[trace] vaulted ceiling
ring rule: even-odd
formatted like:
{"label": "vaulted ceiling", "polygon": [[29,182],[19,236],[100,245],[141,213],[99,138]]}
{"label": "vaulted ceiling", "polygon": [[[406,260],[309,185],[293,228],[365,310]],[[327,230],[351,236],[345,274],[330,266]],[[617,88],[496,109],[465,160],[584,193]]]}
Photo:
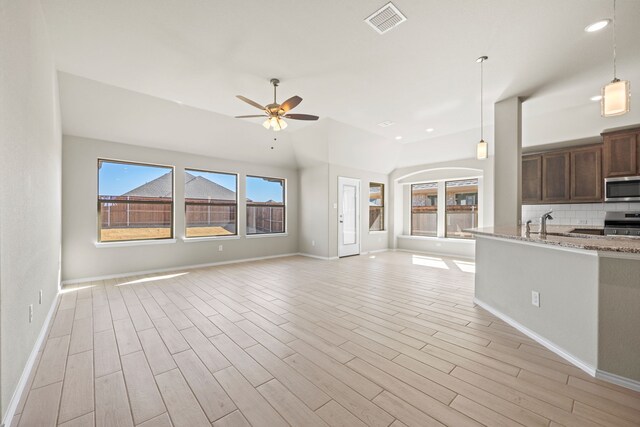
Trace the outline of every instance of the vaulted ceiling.
{"label": "vaulted ceiling", "polygon": [[[485,124],[491,137],[492,103],[511,96],[523,96],[524,145],[535,145],[596,136],[601,130],[640,122],[640,106],[621,118],[601,119],[597,103],[588,100],[611,78],[611,26],[597,33],[585,33],[584,26],[612,14],[612,0],[398,0],[394,2],[409,20],[381,36],[362,21],[387,1],[244,0],[232,2],[193,0],[42,0],[53,42],[57,66],[60,72],[64,132],[86,136],[119,138],[123,142],[141,143],[158,138],[176,149],[230,157],[266,146],[275,135],[283,146],[278,156],[266,161],[294,165],[314,156],[292,141],[298,131],[312,139],[314,127],[339,141],[370,140],[382,157],[385,150],[399,151],[391,157],[399,165],[472,156],[479,125],[479,67],[474,60],[482,54],[490,56],[485,66]],[[235,98],[238,93],[265,104],[271,99],[270,77],[281,78],[280,101],[297,94],[305,99],[295,112],[318,114],[332,123],[291,123],[288,129],[277,134],[266,132],[258,121],[243,123],[230,117],[257,112]],[[640,1],[618,0],[618,75],[640,85],[640,24]],[[119,102],[150,103],[148,96],[171,103],[181,112],[174,115],[170,106],[155,102],[151,110],[134,110]],[[115,121],[108,115],[120,109],[131,113]],[[376,124],[390,119],[397,124],[383,129]]]}

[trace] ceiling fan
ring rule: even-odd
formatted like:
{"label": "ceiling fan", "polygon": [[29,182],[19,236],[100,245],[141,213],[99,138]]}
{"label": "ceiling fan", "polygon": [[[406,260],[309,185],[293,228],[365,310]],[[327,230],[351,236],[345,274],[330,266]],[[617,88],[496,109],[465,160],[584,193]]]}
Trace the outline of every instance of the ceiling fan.
{"label": "ceiling fan", "polygon": [[318,116],[306,114],[289,114],[288,112],[294,108],[302,102],[302,98],[298,96],[294,96],[279,105],[276,100],[276,93],[280,80],[275,78],[270,80],[274,90],[274,98],[273,103],[263,106],[241,95],[237,95],[237,98],[259,109],[264,111],[264,114],[256,115],[252,115],[236,116],[236,118],[255,118],[262,117],[266,118],[262,125],[267,129],[271,128],[275,131],[279,131],[287,127],[287,123],[282,119],[305,120],[309,120],[314,121],[319,119]]}

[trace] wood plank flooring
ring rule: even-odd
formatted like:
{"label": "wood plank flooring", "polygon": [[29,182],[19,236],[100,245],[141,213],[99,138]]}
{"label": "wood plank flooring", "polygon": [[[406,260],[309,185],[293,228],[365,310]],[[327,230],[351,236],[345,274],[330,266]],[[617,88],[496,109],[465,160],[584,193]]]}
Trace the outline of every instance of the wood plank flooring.
{"label": "wood plank flooring", "polygon": [[68,426],[380,426],[624,426],[640,426],[640,393],[594,379],[473,304],[473,264],[434,256],[388,252],[330,261],[296,257],[85,283],[66,287],[26,391],[22,397],[11,427]]}

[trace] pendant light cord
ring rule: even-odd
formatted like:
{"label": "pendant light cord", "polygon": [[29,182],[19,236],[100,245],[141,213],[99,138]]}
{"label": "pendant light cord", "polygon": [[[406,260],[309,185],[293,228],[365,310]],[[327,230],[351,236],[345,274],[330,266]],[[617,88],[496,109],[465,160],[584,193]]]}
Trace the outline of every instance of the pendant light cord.
{"label": "pendant light cord", "polygon": [[616,61],[616,0],[613,0],[613,66],[614,82],[617,78]]}
{"label": "pendant light cord", "polygon": [[481,135],[481,141],[483,141],[483,68],[484,58],[480,63],[480,113],[480,117],[481,125],[480,123]]}

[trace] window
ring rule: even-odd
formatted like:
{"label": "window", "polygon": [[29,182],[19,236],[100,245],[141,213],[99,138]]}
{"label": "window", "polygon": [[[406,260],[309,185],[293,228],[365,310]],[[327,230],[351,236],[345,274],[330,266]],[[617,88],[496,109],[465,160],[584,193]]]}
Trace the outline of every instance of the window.
{"label": "window", "polygon": [[438,182],[433,183],[415,184],[411,185],[411,235],[422,236],[437,236],[437,221],[438,199]]}
{"label": "window", "polygon": [[98,160],[98,242],[164,239],[173,239],[173,167],[151,165],[103,160]]}
{"label": "window", "polygon": [[378,183],[369,183],[369,231],[384,231],[384,184]]}
{"label": "window", "polygon": [[185,169],[185,215],[186,237],[228,236],[237,234],[237,175],[232,174]]}
{"label": "window", "polygon": [[449,181],[445,183],[446,195],[446,209],[445,213],[446,217],[446,237],[467,238],[472,238],[473,235],[462,230],[476,227],[478,222],[478,179],[468,179],[466,180]]}
{"label": "window", "polygon": [[262,234],[285,233],[285,183],[284,179],[260,177],[254,176],[246,176],[246,192],[247,214],[246,223],[248,235],[257,234]]}

